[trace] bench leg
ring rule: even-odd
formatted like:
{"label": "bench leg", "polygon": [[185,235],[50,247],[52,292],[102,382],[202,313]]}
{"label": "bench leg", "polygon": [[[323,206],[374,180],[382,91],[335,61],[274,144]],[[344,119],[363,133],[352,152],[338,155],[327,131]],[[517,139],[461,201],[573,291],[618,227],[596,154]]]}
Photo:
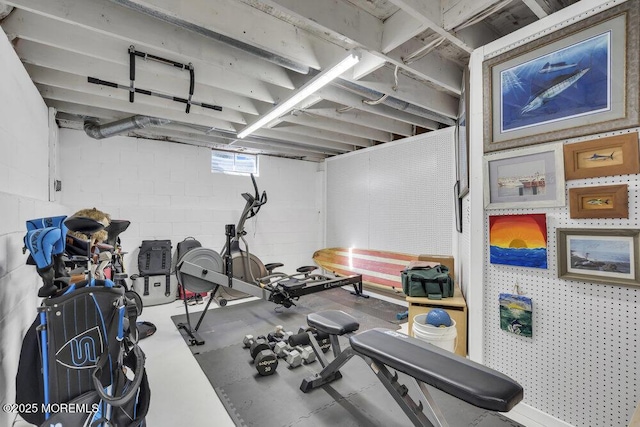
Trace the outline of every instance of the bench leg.
{"label": "bench leg", "polygon": [[325,384],[327,384],[335,380],[342,378],[342,376],[339,369],[352,358],[355,354],[351,347],[349,347],[343,351],[332,361],[322,369],[322,371],[304,379],[300,387],[303,392],[306,393]]}
{"label": "bench leg", "polygon": [[409,396],[407,387],[399,383],[397,373],[392,375],[384,364],[374,359],[360,355],[370,367],[375,374],[412,422],[414,426],[431,427],[448,427],[447,423],[442,416],[426,387],[419,387],[422,392],[425,395],[432,420],[423,412],[424,408],[420,400],[418,404]]}

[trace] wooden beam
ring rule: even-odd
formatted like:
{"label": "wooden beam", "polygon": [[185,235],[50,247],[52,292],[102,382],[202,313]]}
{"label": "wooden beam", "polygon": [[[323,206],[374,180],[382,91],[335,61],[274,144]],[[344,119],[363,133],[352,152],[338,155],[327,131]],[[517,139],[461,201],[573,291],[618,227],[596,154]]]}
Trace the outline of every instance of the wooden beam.
{"label": "wooden beam", "polygon": [[372,141],[364,138],[347,135],[337,132],[303,126],[293,125],[283,126],[281,125],[272,129],[287,133],[290,133],[308,136],[354,145],[360,147],[369,147],[374,145]]}
{"label": "wooden beam", "polygon": [[392,134],[358,125],[345,123],[322,117],[307,114],[303,111],[292,114],[283,116],[281,120],[285,122],[320,129],[342,133],[349,135],[370,139],[382,142],[388,142],[392,141]]}
{"label": "wooden beam", "polygon": [[[148,50],[160,56],[170,55],[175,61],[207,64],[218,69],[217,74],[232,72],[280,86],[292,89],[293,87],[285,70],[279,66],[262,61],[252,55],[193,32],[161,21],[141,13],[137,13],[108,1],[92,0],[9,0],[5,3],[33,13],[78,27],[122,40],[128,45],[135,45],[138,50]],[[49,24],[43,28],[54,33],[56,29]],[[94,49],[101,44],[95,44]]]}
{"label": "wooden beam", "polygon": [[[129,101],[129,91],[102,85],[93,84],[88,82],[86,77],[83,76],[41,67],[28,66],[30,71],[33,71],[32,79],[37,83],[41,83],[50,86],[63,88],[75,91],[80,91],[98,96]],[[194,105],[191,108],[191,113],[209,116],[218,120],[230,121],[235,123],[246,124],[246,120],[239,111],[228,108],[223,108],[222,111],[218,111]],[[136,94],[135,100],[134,104],[143,104],[175,111],[185,111],[186,104],[173,101],[168,99],[140,94]],[[184,113],[187,118],[189,114]]]}
{"label": "wooden beam", "polygon": [[540,19],[545,17],[552,13],[551,9],[546,2],[537,0],[523,0],[523,3]]}
{"label": "wooden beam", "polygon": [[447,31],[443,26],[443,22],[444,18],[439,9],[440,4],[438,2],[415,0],[389,0],[402,9],[385,21],[385,33],[388,27],[389,31],[394,30],[394,32],[398,31],[403,22],[409,24],[413,27],[412,21],[418,21],[424,29],[421,32],[427,29],[431,30],[446,38],[450,43],[471,54],[473,48]]}
{"label": "wooden beam", "polygon": [[405,136],[413,136],[412,126],[406,123],[384,117],[355,109],[339,112],[337,108],[319,108],[316,106],[305,110],[310,114],[350,123],[358,124],[383,131]]}
{"label": "wooden beam", "polygon": [[50,99],[101,108],[126,112],[132,115],[138,114],[166,119],[179,122],[188,123],[235,132],[235,128],[231,123],[221,120],[196,114],[185,114],[185,113],[139,103],[131,103],[122,100],[92,95],[76,91],[35,84],[41,95],[46,100]]}
{"label": "wooden beam", "polygon": [[[25,68],[34,82],[60,87],[66,87],[73,90],[78,87],[87,85],[87,76],[98,76],[108,79],[104,74],[87,73],[70,63],[68,67],[64,67],[66,71],[59,70],[49,61],[45,57],[33,58],[28,53],[23,59]],[[227,110],[237,112],[254,115],[258,113],[253,103],[247,103],[245,99],[223,91],[218,91],[208,87],[202,87],[196,84],[196,90],[193,101],[223,106],[223,111]],[[162,76],[142,73],[138,87],[161,93],[185,97],[187,88],[184,82]],[[129,86],[126,80],[118,78],[110,81]],[[92,83],[88,90],[92,91],[100,86]],[[56,57],[56,61],[64,62],[65,56]],[[147,98],[147,95],[138,94],[135,98],[142,97]],[[66,72],[72,70],[83,74],[77,74]],[[41,65],[35,65],[34,62]]]}
{"label": "wooden beam", "polygon": [[314,137],[307,135],[295,134],[281,131],[277,128],[268,129],[263,128],[256,131],[253,135],[268,138],[293,142],[299,145],[301,145],[329,150],[341,153],[353,151],[356,147],[352,145],[340,142]]}
{"label": "wooden beam", "polygon": [[407,76],[402,73],[398,73],[398,86],[395,91],[393,87],[395,83],[394,71],[387,67],[383,67],[355,82],[359,85],[393,97],[434,112],[450,118],[457,118],[459,98],[445,92],[436,90]]}
{"label": "wooden beam", "polygon": [[309,34],[282,20],[261,11],[247,4],[233,0],[217,0],[213,2],[206,0],[194,0],[178,2],[171,0],[113,0],[124,5],[134,5],[139,8],[143,8],[158,17],[179,21],[185,21],[189,23],[260,48],[295,62],[317,69],[323,68],[315,55],[312,43],[312,38]]}
{"label": "wooden beam", "polygon": [[332,86],[326,86],[315,93],[316,95],[324,99],[343,105],[352,107],[358,110],[364,111],[418,126],[434,130],[439,129],[439,124],[435,121],[404,112],[384,105],[369,105],[362,102],[364,98],[360,96],[337,88]]}

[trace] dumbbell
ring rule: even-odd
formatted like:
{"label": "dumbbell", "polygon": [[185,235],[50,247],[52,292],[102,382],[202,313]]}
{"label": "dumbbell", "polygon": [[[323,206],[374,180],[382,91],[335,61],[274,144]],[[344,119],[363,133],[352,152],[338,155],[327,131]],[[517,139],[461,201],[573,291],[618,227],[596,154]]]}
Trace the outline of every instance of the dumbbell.
{"label": "dumbbell", "polygon": [[315,361],[316,360],[316,356],[314,352],[312,347],[309,345],[305,346],[297,346],[293,348],[298,351],[301,355],[304,364],[309,364]]}
{"label": "dumbbell", "polygon": [[289,336],[293,335],[293,332],[289,331],[285,331],[282,325],[277,325],[275,328],[274,332],[272,332],[268,333],[267,338],[269,342],[273,342],[276,343],[282,341],[287,341]]}
{"label": "dumbbell", "polygon": [[284,358],[286,363],[288,364],[291,369],[295,368],[301,365],[303,361],[302,356],[300,352],[288,346],[288,345],[284,340],[279,342],[275,343],[273,350],[277,357]]}
{"label": "dumbbell", "polygon": [[[311,332],[316,339],[323,353],[328,352],[331,346],[331,342],[330,339],[329,334],[323,332],[319,332],[314,328],[304,328],[300,327],[298,331],[298,335],[302,334],[306,334],[307,332]],[[308,342],[304,342],[305,344]]]}
{"label": "dumbbell", "polygon": [[261,336],[254,339],[253,335],[246,335],[243,340],[244,347],[250,349],[250,353],[259,374],[263,376],[272,375],[276,371],[278,363],[278,359],[265,338]]}

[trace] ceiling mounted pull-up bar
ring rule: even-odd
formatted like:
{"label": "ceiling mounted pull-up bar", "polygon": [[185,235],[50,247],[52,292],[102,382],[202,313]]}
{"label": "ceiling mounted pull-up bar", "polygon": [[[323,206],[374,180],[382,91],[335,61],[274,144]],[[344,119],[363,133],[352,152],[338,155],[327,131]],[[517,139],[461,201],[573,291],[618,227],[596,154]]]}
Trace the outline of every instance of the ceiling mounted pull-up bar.
{"label": "ceiling mounted pull-up bar", "polygon": [[188,102],[187,101],[186,111],[187,115],[190,111],[190,107],[192,103],[192,96],[194,92],[194,85],[195,87],[194,79],[195,81],[194,73],[194,69],[193,65],[189,62],[188,67],[190,74],[190,84]]}
{"label": "ceiling mounted pull-up bar", "polygon": [[[134,96],[135,92],[164,97],[178,102],[182,102],[186,104],[185,114],[189,114],[191,105],[193,104],[216,110],[221,111],[221,107],[215,106],[208,104],[200,104],[192,102],[192,98],[194,93],[195,83],[195,73],[193,63],[186,64],[136,50],[134,45],[130,45],[129,49],[130,69],[129,102],[134,103]],[[147,60],[152,60],[163,64],[168,65],[184,70],[188,70],[190,76],[189,95],[187,99],[177,97],[163,96],[151,91],[143,90],[139,90],[135,88],[135,57],[137,56]],[[89,82],[101,84],[101,80],[93,78],[89,78]]]}
{"label": "ceiling mounted pull-up bar", "polygon": [[130,77],[129,98],[129,102],[132,103],[134,102],[135,86],[134,87],[135,77],[135,49],[133,45],[129,46],[130,69]]}
{"label": "ceiling mounted pull-up bar", "polygon": [[[222,111],[222,107],[217,105],[201,102],[197,102],[193,101],[195,85],[195,74],[194,67],[192,63],[185,64],[168,59],[138,51],[131,45],[128,50],[130,59],[130,84],[127,88],[127,86],[93,77],[88,77],[88,82],[91,83],[121,89],[129,90],[129,101],[133,104],[135,92],[150,96],[154,96],[186,104],[185,114],[189,114],[191,105],[196,105],[217,111]],[[135,87],[135,57],[137,56],[147,60],[151,60],[185,70],[189,71],[190,79],[188,98],[185,98]]]}

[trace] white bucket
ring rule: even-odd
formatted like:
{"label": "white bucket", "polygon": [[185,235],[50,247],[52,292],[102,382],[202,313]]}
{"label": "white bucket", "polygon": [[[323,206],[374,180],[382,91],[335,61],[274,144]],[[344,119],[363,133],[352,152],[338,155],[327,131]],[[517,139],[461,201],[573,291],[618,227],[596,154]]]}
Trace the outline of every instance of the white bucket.
{"label": "white bucket", "polygon": [[455,321],[452,318],[452,325],[448,327],[438,327],[424,323],[426,322],[427,313],[415,316],[413,320],[412,335],[416,338],[424,341],[454,353],[457,347],[457,333]]}

